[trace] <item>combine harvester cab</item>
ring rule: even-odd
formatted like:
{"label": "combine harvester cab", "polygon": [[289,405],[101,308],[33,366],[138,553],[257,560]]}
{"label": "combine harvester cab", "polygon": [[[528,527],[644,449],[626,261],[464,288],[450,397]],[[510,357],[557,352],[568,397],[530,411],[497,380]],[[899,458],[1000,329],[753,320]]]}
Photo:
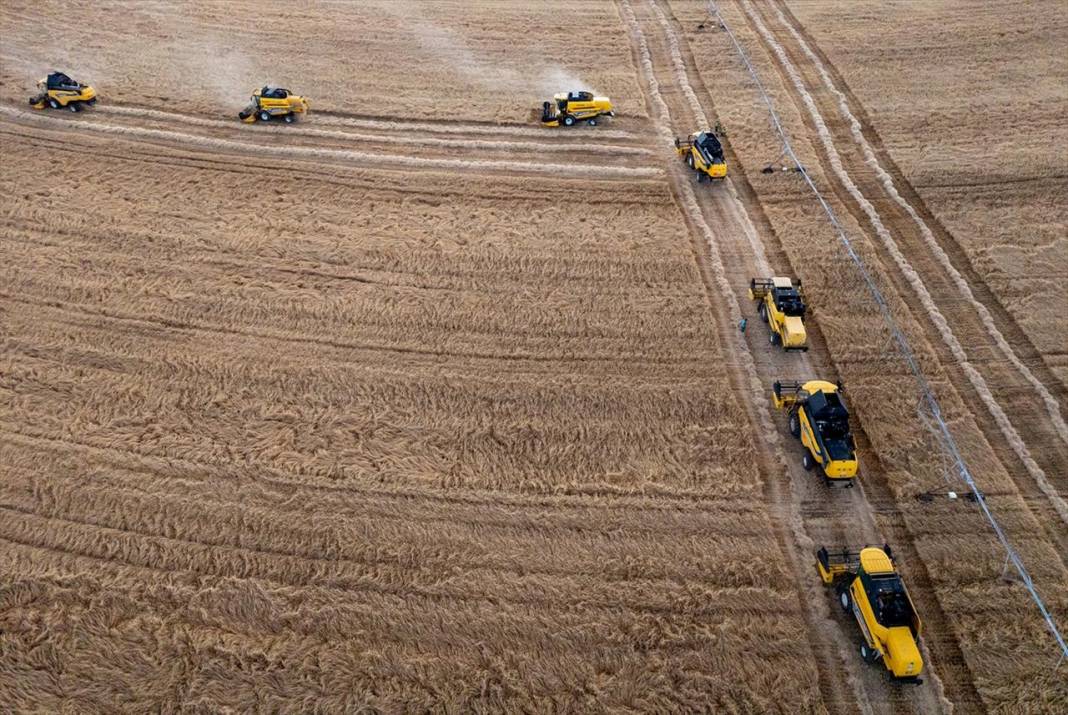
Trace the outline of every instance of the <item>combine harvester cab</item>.
{"label": "combine harvester cab", "polygon": [[609,98],[596,96],[589,92],[581,91],[576,91],[554,95],[553,101],[544,101],[541,121],[543,125],[555,127],[561,125],[570,126],[583,121],[592,126],[596,125],[599,117],[604,116],[611,117],[615,116],[612,104]]}
{"label": "combine harvester cab", "polygon": [[305,97],[294,95],[287,89],[265,86],[254,91],[249,105],[238,114],[239,118],[246,123],[253,123],[257,121],[268,121],[274,118],[282,118],[287,124],[295,121],[298,115],[307,113],[310,108],[310,103]]}
{"label": "combine harvester cab", "polygon": [[38,94],[30,98],[29,103],[34,109],[43,109],[47,107],[54,109],[65,108],[72,112],[77,112],[85,107],[94,105],[97,100],[97,94],[91,86],[81,84],[62,72],[55,71],[38,81]]}
{"label": "combine harvester cab", "polygon": [[918,646],[922,625],[904,583],[896,570],[889,545],[881,547],[868,547],[855,552],[844,549],[833,552],[824,547],[816,551],[817,569],[824,583],[835,586],[840,605],[845,612],[853,615],[864,639],[859,652],[866,663],[874,663],[881,660],[894,679],[901,681],[919,683],[924,663]]}
{"label": "combine harvester cab", "polygon": [[811,380],[804,383],[796,381],[776,381],[773,386],[772,402],[777,409],[789,411],[790,434],[800,439],[804,448],[802,464],[807,472],[819,466],[828,485],[841,485],[852,487],[858,470],[855,443],[849,427],[848,412],[840,396],[841,386],[823,380]]}
{"label": "combine harvester cab", "polygon": [[781,345],[785,351],[808,351],[807,333],[802,319],[807,309],[800,280],[794,281],[786,277],[773,277],[765,279],[753,278],[750,283],[749,294],[750,299],[758,302],[758,313],[762,321],[769,325],[769,342],[774,345]]}
{"label": "combine harvester cab", "polygon": [[688,167],[697,172],[699,183],[707,177],[710,181],[723,181],[727,175],[727,168],[722,145],[718,137],[711,131],[706,130],[697,134],[691,134],[685,140],[675,139],[676,150],[679,156],[683,157]]}

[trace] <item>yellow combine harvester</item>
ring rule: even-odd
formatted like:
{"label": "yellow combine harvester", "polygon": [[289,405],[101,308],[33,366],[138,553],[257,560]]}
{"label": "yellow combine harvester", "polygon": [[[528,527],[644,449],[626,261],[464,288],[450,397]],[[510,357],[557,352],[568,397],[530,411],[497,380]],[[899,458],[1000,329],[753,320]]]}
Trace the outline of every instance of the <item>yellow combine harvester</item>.
{"label": "yellow combine harvester", "polygon": [[721,142],[712,131],[704,131],[697,134],[690,134],[685,141],[675,138],[676,150],[680,157],[684,157],[687,165],[698,174],[698,182],[702,181],[707,176],[711,182],[725,179],[727,175],[727,167]]}
{"label": "yellow combine harvester", "polygon": [[807,335],[803,320],[806,309],[800,280],[794,281],[786,277],[774,277],[765,279],[752,278],[750,283],[749,294],[750,299],[758,302],[758,312],[762,321],[769,324],[769,342],[774,345],[780,345],[787,351],[808,351]]}
{"label": "yellow combine harvester", "polygon": [[86,106],[90,106],[96,103],[97,97],[95,90],[90,86],[82,84],[72,79],[64,73],[56,71],[51,73],[37,82],[39,93],[29,99],[29,104],[36,109],[43,109],[47,107],[55,109],[65,108],[72,112],[77,112]]}
{"label": "yellow combine harvester", "polygon": [[772,402],[777,409],[789,409],[790,434],[800,439],[804,449],[802,466],[809,471],[818,466],[822,469],[827,484],[843,484],[852,488],[858,468],[854,439],[850,431],[847,410],[840,396],[841,386],[823,380],[811,380],[804,383],[796,381],[776,381],[773,386]]}
{"label": "yellow combine harvester", "polygon": [[553,101],[544,101],[541,121],[544,125],[553,127],[562,125],[570,127],[579,122],[583,121],[592,126],[596,125],[598,117],[604,116],[613,117],[614,113],[610,98],[595,96],[590,92],[582,91],[554,94]]}
{"label": "yellow combine harvester", "polygon": [[310,105],[306,98],[292,94],[288,89],[265,86],[261,89],[257,89],[253,93],[250,105],[239,113],[239,118],[248,124],[257,121],[268,121],[274,118],[279,117],[289,124],[296,120],[297,115],[308,112]]}
{"label": "yellow combine harvester", "polygon": [[918,683],[924,664],[918,646],[922,625],[906,588],[894,565],[891,549],[885,545],[881,548],[868,547],[856,552],[845,550],[830,552],[824,547],[817,551],[817,567],[824,584],[835,585],[841,607],[847,613],[853,613],[864,639],[859,652],[866,663],[874,663],[880,660],[896,679]]}

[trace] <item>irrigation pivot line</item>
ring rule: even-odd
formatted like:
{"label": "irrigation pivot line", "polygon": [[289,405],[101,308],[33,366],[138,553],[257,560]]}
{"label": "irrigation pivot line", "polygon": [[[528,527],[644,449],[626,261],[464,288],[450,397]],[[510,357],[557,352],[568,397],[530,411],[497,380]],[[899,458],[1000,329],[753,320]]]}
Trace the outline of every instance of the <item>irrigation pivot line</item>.
{"label": "irrigation pivot line", "polygon": [[773,127],[781,139],[784,155],[789,157],[821,205],[845,250],[859,271],[889,330],[917,383],[923,400],[927,406],[943,441],[943,445],[953,461],[955,470],[971,491],[1007,555],[1007,561],[1012,564],[1026,589],[1037,606],[1061,650],[1058,666],[1068,655],[1068,646],[1037,590],[1023,562],[995,517],[975,481],[942,415],[940,406],[905,337],[893,317],[885,299],[828,203],[798,158],[766,90],[743,47],[722,16],[715,1],[709,0],[709,11],[730,38],[747,70],[753,79],[769,112]]}

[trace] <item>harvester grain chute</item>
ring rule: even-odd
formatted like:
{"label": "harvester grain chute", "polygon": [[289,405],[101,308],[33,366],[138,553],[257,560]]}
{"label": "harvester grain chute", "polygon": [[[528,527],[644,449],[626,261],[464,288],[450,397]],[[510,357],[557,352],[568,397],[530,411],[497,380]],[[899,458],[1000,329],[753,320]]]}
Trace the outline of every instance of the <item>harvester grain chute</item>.
{"label": "harvester grain chute", "polygon": [[787,277],[774,277],[770,278],[752,278],[750,282],[749,295],[750,299],[758,302],[758,313],[762,321],[769,325],[769,342],[774,345],[780,345],[787,351],[808,351],[807,335],[803,320],[806,308],[800,279],[795,281]]}
{"label": "harvester grain chute", "polygon": [[831,551],[822,546],[816,553],[818,571],[824,583],[835,587],[839,602],[844,611],[853,615],[864,639],[860,649],[861,656],[868,664],[881,661],[896,680],[919,683],[924,663],[918,646],[922,625],[908,592],[895,566],[890,546],[879,547],[867,547],[855,552],[845,549]]}
{"label": "harvester grain chute", "polygon": [[252,123],[258,121],[268,121],[275,118],[280,118],[287,123],[292,123],[298,116],[309,112],[310,104],[307,98],[292,94],[288,89],[266,86],[253,92],[249,105],[238,114],[239,118],[246,123]]}
{"label": "harvester grain chute", "polygon": [[719,181],[725,179],[727,175],[727,167],[721,142],[714,132],[707,130],[696,134],[689,135],[685,140],[675,138],[675,145],[678,155],[683,158],[688,166],[698,174],[698,182],[702,182],[706,176],[710,181]]}
{"label": "harvester grain chute", "polygon": [[598,118],[603,116],[614,117],[613,105],[608,97],[596,96],[586,91],[573,91],[554,95],[553,100],[544,102],[541,121],[546,126],[570,126],[583,121],[592,126],[598,124]]}
{"label": "harvester grain chute", "polygon": [[97,100],[97,94],[93,87],[79,83],[62,72],[55,71],[38,81],[38,93],[29,99],[29,104],[36,109],[43,109],[47,107],[54,109],[65,108],[72,112],[77,112],[85,107],[95,104]]}
{"label": "harvester grain chute", "polygon": [[828,485],[835,484],[853,485],[858,468],[854,439],[850,431],[848,411],[841,399],[842,386],[821,380],[812,380],[805,382],[783,380],[774,382],[772,400],[777,409],[786,409],[789,413],[789,426],[791,434],[800,439],[804,448],[802,463],[804,468],[810,471],[819,466]]}

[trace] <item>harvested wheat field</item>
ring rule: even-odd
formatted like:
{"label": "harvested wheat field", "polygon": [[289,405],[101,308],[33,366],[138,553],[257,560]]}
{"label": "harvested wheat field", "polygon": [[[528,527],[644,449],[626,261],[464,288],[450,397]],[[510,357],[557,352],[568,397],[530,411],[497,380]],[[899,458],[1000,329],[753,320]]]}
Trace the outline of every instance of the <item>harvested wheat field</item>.
{"label": "harvested wheat field", "polygon": [[[1058,713],[1068,710],[1068,662],[1058,637],[1068,629],[1068,321],[1061,283],[1068,277],[1066,6],[1000,3],[644,0],[99,3],[0,3],[0,712],[411,712]],[[816,574],[814,550],[889,543],[922,623],[923,682],[896,682],[882,663],[861,660],[862,631]],[[842,380],[861,466],[855,489],[831,488],[802,466],[802,448],[768,398],[773,380]],[[771,343],[748,295],[749,278],[778,275],[803,279],[810,350],[789,354]],[[597,126],[541,127],[541,101],[576,88],[610,95],[616,115]],[[726,183],[699,183],[674,152],[674,138],[720,125],[730,172]],[[36,80],[55,68],[95,87],[101,101],[81,113],[28,107]],[[311,111],[294,124],[238,121],[252,90],[270,82],[311,98]],[[765,95],[806,174],[789,170]]]}

